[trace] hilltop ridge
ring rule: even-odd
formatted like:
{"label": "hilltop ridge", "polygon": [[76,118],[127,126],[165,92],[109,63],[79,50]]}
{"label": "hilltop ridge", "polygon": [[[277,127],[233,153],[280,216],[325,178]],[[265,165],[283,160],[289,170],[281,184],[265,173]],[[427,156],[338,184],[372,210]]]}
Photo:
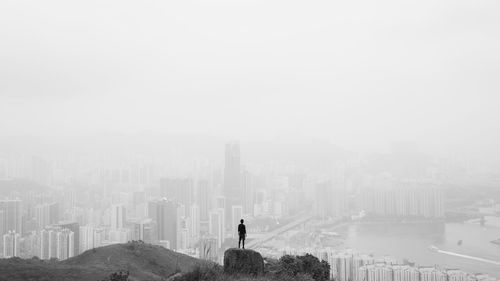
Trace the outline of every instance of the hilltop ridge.
{"label": "hilltop ridge", "polygon": [[125,271],[130,272],[129,281],[144,280],[164,280],[178,273],[188,272],[199,266],[206,265],[210,263],[157,246],[140,242],[130,242],[128,243],[111,245],[86,251],[80,255],[64,261],[46,261],[35,258],[25,260],[18,258],[0,259],[0,281],[32,280],[37,281],[56,281],[60,280],[71,281],[95,281],[104,279],[114,272]]}

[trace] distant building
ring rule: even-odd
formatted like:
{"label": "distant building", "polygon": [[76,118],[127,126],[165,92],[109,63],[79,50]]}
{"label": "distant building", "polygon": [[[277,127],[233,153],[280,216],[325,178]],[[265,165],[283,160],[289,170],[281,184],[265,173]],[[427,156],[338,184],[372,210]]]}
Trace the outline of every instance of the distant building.
{"label": "distant building", "polygon": [[79,227],[79,239],[80,241],[79,246],[80,254],[88,250],[96,248],[101,247],[105,236],[105,231],[103,228],[95,227],[91,225],[86,225],[88,226],[83,226]]}
{"label": "distant building", "polygon": [[225,215],[226,222],[224,222],[228,224],[232,222],[231,217],[231,211],[233,205],[241,205],[244,192],[242,188],[241,175],[241,170],[240,147],[239,142],[226,143],[225,150],[224,175],[224,186],[223,193],[226,198]]}
{"label": "distant building", "polygon": [[317,183],[315,187],[315,203],[314,208],[316,215],[323,219],[332,218],[340,218],[348,215],[347,200],[347,191],[342,187],[338,187],[330,181],[324,181],[326,182]]}
{"label": "distant building", "polygon": [[47,260],[53,258],[60,260],[64,260],[69,258],[75,256],[75,245],[74,232],[68,229],[63,229],[59,227],[53,226],[45,229],[40,232],[40,237],[41,241],[40,246],[40,258]]}
{"label": "distant building", "polygon": [[38,229],[42,229],[49,225],[56,224],[59,220],[59,215],[60,213],[59,208],[59,204],[55,202],[53,203],[48,203],[42,204],[35,206],[35,216],[37,223]]}
{"label": "distant building", "polygon": [[20,234],[13,231],[9,231],[9,232],[3,235],[3,257],[6,258],[15,257],[19,257],[20,255],[20,241],[21,237]]}
{"label": "distant building", "polygon": [[158,240],[157,235],[158,234],[157,229],[157,225],[156,221],[153,220],[148,218],[149,219],[145,219],[138,222],[133,222],[132,225],[132,240],[140,240],[146,243],[154,243]]}
{"label": "distant building", "polygon": [[242,176],[242,196],[243,194],[242,202],[243,212],[244,214],[253,215],[254,213],[254,201],[255,193],[254,191],[255,187],[255,183],[254,176],[250,173],[247,171],[245,171]]}
{"label": "distant building", "polygon": [[234,238],[237,238],[238,236],[238,226],[240,223],[240,221],[243,217],[243,207],[240,205],[233,205],[231,215],[232,213],[232,226],[231,224],[232,235],[230,235]]}
{"label": "distant building", "polygon": [[[181,204],[185,206],[191,206],[194,202],[194,192],[193,181],[188,178],[160,178],[160,196]],[[189,210],[186,210],[186,215],[189,215]]]}
{"label": "distant building", "polygon": [[442,218],[444,217],[444,202],[443,191],[434,187],[417,187],[384,188],[363,190],[360,195],[361,201],[360,209],[365,211],[367,214],[376,216],[387,217]]}
{"label": "distant building", "polygon": [[177,248],[177,244],[178,226],[180,218],[178,212],[178,204],[172,201],[165,199],[160,200],[152,201],[148,203],[148,217],[155,221],[157,225],[157,236],[158,240],[165,240],[169,241],[169,245],[171,249],[176,250]]}
{"label": "distant building", "polygon": [[204,221],[204,222],[208,221],[209,210],[210,210],[212,206],[211,201],[213,197],[213,194],[211,194],[209,182],[208,180],[200,180],[197,184],[197,200],[200,210],[200,221]]}
{"label": "distant building", "polygon": [[60,222],[54,225],[62,229],[68,229],[73,232],[74,246],[74,247],[73,251],[75,256],[79,254],[80,254],[80,227],[78,223],[76,222],[69,222],[65,221],[67,222]]}
{"label": "distant building", "polygon": [[122,229],[125,227],[126,217],[126,210],[123,204],[116,204],[111,206],[111,229],[114,230]]}
{"label": "distant building", "polygon": [[121,228],[119,229],[111,229],[109,232],[109,242],[112,243],[126,243],[131,240],[131,230],[126,228]]}
{"label": "distant building", "polygon": [[190,244],[195,242],[197,241],[200,234],[200,224],[201,226],[200,217],[200,209],[198,205],[195,204],[191,206],[190,217],[189,216],[190,224],[190,238],[191,242]]}
{"label": "distant building", "polygon": [[8,233],[11,231],[18,233],[22,233],[22,213],[21,200],[17,199],[11,199],[7,200],[0,200],[0,235]]}
{"label": "distant building", "polygon": [[209,217],[209,234],[217,239],[217,247],[220,248],[224,242],[225,240],[225,210],[221,208],[219,208],[210,212]]}
{"label": "distant building", "polygon": [[72,257],[75,256],[74,249],[74,243],[75,245],[74,236],[74,232],[68,229],[64,229],[62,230],[57,232],[57,251],[56,258],[59,260],[64,260]]}

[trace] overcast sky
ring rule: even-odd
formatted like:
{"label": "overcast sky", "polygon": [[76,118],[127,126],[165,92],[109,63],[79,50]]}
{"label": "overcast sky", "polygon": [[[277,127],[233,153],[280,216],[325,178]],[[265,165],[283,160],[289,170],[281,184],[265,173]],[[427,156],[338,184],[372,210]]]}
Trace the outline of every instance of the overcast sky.
{"label": "overcast sky", "polygon": [[432,1],[104,1],[0,0],[0,126],[2,135],[30,134],[38,135],[153,132],[162,133],[201,133],[237,139],[268,139],[279,136],[295,135],[326,139],[343,146],[363,146],[405,140],[428,143],[476,146],[495,148],[500,140],[500,1],[456,0]]}

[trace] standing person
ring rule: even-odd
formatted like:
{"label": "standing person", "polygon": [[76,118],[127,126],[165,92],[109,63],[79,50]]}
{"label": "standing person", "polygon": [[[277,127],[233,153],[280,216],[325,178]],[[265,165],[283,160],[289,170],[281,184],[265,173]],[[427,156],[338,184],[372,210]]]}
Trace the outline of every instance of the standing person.
{"label": "standing person", "polygon": [[245,250],[245,244],[246,232],[246,228],[244,224],[243,225],[244,221],[243,219],[240,220],[240,224],[238,225],[238,229],[239,241],[238,246],[240,249],[240,245],[242,241],[243,250],[244,248]]}

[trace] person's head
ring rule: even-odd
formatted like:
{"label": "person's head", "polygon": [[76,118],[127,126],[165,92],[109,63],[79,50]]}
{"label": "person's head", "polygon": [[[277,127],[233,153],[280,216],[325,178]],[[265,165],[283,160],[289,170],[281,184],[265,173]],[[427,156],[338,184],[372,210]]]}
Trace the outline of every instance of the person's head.
{"label": "person's head", "polygon": [[243,218],[242,220],[241,218],[240,223],[242,223],[243,225],[244,221]]}

